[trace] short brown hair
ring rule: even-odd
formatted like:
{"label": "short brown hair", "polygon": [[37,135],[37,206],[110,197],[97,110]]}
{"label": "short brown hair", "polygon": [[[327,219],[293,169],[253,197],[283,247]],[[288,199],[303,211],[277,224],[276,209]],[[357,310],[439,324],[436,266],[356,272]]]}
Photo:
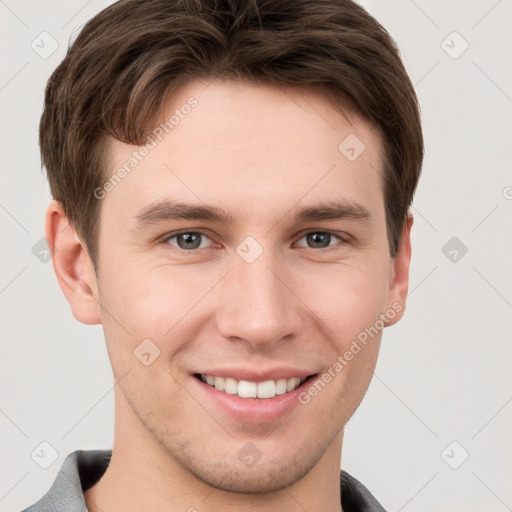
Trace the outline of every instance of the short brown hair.
{"label": "short brown hair", "polygon": [[40,127],[40,146],[53,197],[62,203],[66,215],[83,239],[94,263],[98,255],[97,241],[101,202],[93,193],[105,177],[106,134],[129,144],[143,144],[162,106],[162,99],[179,84],[195,78],[239,79],[285,86],[319,86],[331,97],[339,99],[337,109],[348,104],[378,128],[384,147],[384,193],[389,250],[392,257],[396,255],[407,215],[420,175],[424,150],[418,102],[413,87],[401,61],[398,49],[387,31],[362,7],[350,0],[120,0],[102,11],[86,24],[48,81]]}

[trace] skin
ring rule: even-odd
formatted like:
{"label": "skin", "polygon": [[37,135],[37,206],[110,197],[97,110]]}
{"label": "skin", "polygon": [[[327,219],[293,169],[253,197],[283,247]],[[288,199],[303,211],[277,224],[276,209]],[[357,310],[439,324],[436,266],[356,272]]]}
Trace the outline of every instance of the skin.
{"label": "skin", "polygon": [[[57,278],[76,318],[86,324],[102,324],[115,379],[115,431],[112,460],[103,478],[84,494],[89,511],[181,510],[220,511],[340,511],[339,473],[344,427],[365,395],[376,363],[382,333],[374,337],[307,405],[297,404],[289,415],[271,423],[238,422],[198,391],[192,373],[216,366],[263,368],[289,365],[323,374],[361,333],[395,304],[402,308],[384,326],[395,324],[403,315],[408,286],[412,216],[408,215],[398,255],[392,260],[388,249],[382,181],[382,142],[376,129],[349,109],[341,116],[321,93],[306,88],[286,89],[238,82],[192,81],[180,88],[166,104],[162,119],[166,119],[192,95],[199,103],[101,202],[97,275],[84,244],[69,224],[59,202],[52,201],[47,210],[46,233],[57,249],[52,260]],[[222,207],[238,217],[232,225],[213,221],[168,219],[139,227],[135,216],[153,202],[166,199]],[[295,222],[294,208],[341,200],[357,202],[370,212],[370,221],[346,219]],[[121,167],[137,148],[111,139],[109,173]],[[186,252],[170,234],[182,229],[206,231],[200,247]],[[367,148],[355,161],[349,161],[337,148],[349,134],[356,134]],[[133,354],[143,339],[151,339],[161,355],[146,367]],[[235,250],[250,235],[264,251],[254,262],[248,264]],[[252,468],[241,463],[236,454],[249,441],[262,455]],[[306,233],[334,233],[326,248],[312,245]]]}

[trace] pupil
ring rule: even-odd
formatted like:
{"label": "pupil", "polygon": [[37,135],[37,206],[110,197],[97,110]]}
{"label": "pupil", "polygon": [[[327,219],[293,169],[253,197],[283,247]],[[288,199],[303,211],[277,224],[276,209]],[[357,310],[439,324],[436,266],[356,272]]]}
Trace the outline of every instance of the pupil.
{"label": "pupil", "polygon": [[185,233],[178,236],[178,245],[183,249],[194,249],[200,247],[200,234],[189,233]]}
{"label": "pupil", "polygon": [[308,242],[312,247],[319,248],[317,247],[323,248],[328,247],[330,243],[330,239],[331,235],[328,233],[312,233],[307,236],[308,240]]}

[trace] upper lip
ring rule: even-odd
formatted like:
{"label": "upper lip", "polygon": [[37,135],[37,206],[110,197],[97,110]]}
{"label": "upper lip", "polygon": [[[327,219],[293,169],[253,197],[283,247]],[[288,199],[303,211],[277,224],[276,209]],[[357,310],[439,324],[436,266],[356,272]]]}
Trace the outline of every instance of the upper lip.
{"label": "upper lip", "polygon": [[231,368],[212,368],[206,369],[197,373],[213,376],[233,378],[238,381],[243,380],[254,382],[261,382],[269,380],[277,380],[281,378],[286,378],[288,379],[294,377],[304,378],[316,374],[316,372],[292,367],[278,367],[266,369],[234,368],[229,367]]}

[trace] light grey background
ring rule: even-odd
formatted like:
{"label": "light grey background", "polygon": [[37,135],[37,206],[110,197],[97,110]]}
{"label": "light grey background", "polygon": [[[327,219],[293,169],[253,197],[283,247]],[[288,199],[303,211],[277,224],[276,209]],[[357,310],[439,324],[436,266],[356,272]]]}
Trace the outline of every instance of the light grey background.
{"label": "light grey background", "polygon": [[[366,398],[346,428],[342,466],[367,486],[389,511],[512,511],[512,388],[511,384],[512,270],[512,135],[512,0],[431,1],[421,0],[369,0],[361,2],[396,39],[421,102],[426,148],[423,176],[414,202],[413,255],[407,313],[399,324],[385,331],[378,365]],[[113,440],[113,380],[100,326],[85,326],[75,321],[54,277],[50,262],[44,263],[37,244],[43,236],[43,215],[49,196],[45,177],[40,171],[37,132],[45,82],[64,55],[70,36],[89,18],[111,2],[104,0],[0,0],[0,15],[2,47],[0,75],[1,163],[0,212],[3,248],[0,269],[0,310],[2,314],[0,427],[2,434],[0,509],[14,512],[38,500],[49,488],[66,455],[76,449],[110,448]],[[46,470],[38,464],[51,463],[51,449],[39,443],[48,442],[59,455]],[[452,237],[457,237],[456,245],[442,249]],[[48,56],[53,39],[59,44],[55,52]],[[45,462],[30,454],[45,452]],[[461,243],[468,249],[462,256]]]}

